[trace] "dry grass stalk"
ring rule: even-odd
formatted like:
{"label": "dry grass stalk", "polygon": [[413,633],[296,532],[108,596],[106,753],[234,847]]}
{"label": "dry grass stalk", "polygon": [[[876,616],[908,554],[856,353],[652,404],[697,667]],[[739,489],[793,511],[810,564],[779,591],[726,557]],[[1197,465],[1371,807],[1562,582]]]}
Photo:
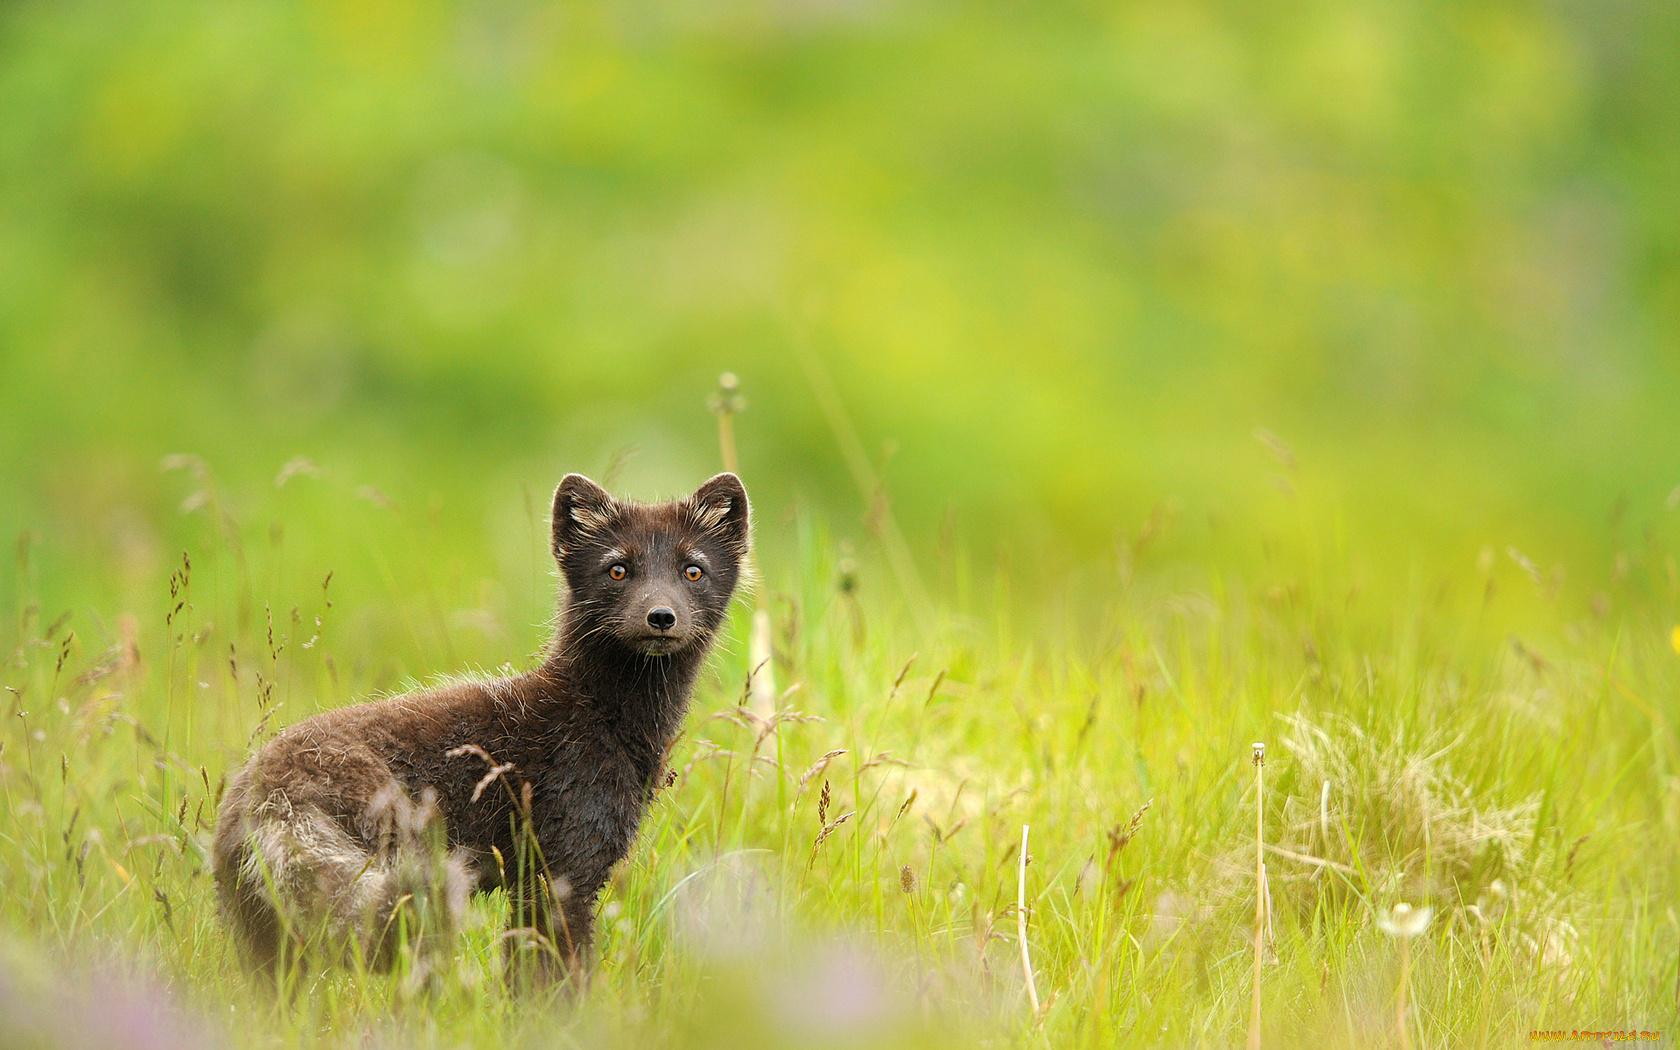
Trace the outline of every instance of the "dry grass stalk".
{"label": "dry grass stalk", "polygon": [[812,779],[821,774],[834,759],[847,753],[845,748],[831,750],[823,755],[806,770],[797,781],[795,803],[797,799],[803,793],[806,786]]}
{"label": "dry grass stalk", "polygon": [[1018,935],[1023,969],[1029,1001],[1035,1017],[1040,1013],[1040,1004],[1030,957],[1027,935],[1027,914],[1025,898],[1025,876],[1028,858],[1029,825],[1024,825],[1018,860],[1018,892],[1017,909]]}
{"label": "dry grass stalk", "polygon": [[900,689],[910,669],[920,653],[913,653],[908,659],[896,677],[886,702],[890,703]]}
{"label": "dry grass stalk", "polygon": [[877,753],[867,761],[857,767],[857,772],[861,773],[875,767],[885,765],[892,765],[910,769],[912,763],[893,757],[890,750],[884,750]]}
{"label": "dry grass stalk", "polygon": [[720,453],[725,469],[733,473],[739,473],[733,426],[733,417],[746,407],[746,401],[739,391],[739,379],[733,372],[724,372],[719,377],[718,391],[710,398],[710,406],[718,419]]}
{"label": "dry grass stalk", "polygon": [[1108,858],[1110,862],[1126,847],[1140,829],[1144,816],[1153,805],[1155,800],[1151,796],[1134,814],[1130,820],[1123,828],[1118,824],[1107,833],[1109,848]]}
{"label": "dry grass stalk", "polygon": [[1402,945],[1402,967],[1396,1007],[1396,1024],[1401,1050],[1410,1050],[1410,1040],[1406,1020],[1407,1005],[1409,994],[1410,940],[1426,930],[1432,916],[1432,908],[1414,908],[1408,903],[1400,903],[1393,906],[1387,916],[1378,919],[1378,926],[1384,932],[1399,939]]}
{"label": "dry grass stalk", "polygon": [[750,673],[750,688],[752,711],[761,718],[768,719],[775,712],[777,694],[773,664],[772,625],[768,610],[761,608],[754,610],[748,644]]}
{"label": "dry grass stalk", "polygon": [[1119,856],[1139,831],[1144,817],[1155,801],[1153,797],[1145,802],[1125,824],[1116,823],[1107,833],[1108,851],[1103,863],[1103,870],[1108,881],[1113,885],[1116,902],[1124,897],[1137,881],[1136,877],[1129,879],[1120,879],[1118,864]]}
{"label": "dry grass stalk", "polygon": [[1261,1015],[1262,1009],[1261,988],[1266,898],[1263,825],[1264,795],[1263,775],[1265,746],[1263,742],[1254,742],[1252,760],[1256,770],[1256,913],[1254,935],[1253,995],[1248,1040],[1249,1050],[1259,1050],[1261,1043]]}
{"label": "dry grass stalk", "polygon": [[447,754],[452,757],[471,755],[480,758],[490,768],[476,785],[471,796],[471,802],[478,802],[484,791],[506,773],[514,769],[514,763],[496,763],[486,750],[475,744],[466,744],[450,750]]}
{"label": "dry grass stalk", "polygon": [[1450,769],[1449,756],[1465,739],[1435,731],[1407,738],[1400,729],[1378,734],[1341,715],[1287,714],[1281,743],[1292,760],[1279,783],[1281,815],[1277,842],[1265,848],[1291,865],[1310,866],[1313,878],[1290,880],[1292,904],[1302,914],[1319,906],[1321,892],[1346,896],[1352,883],[1323,875],[1357,873],[1377,892],[1456,893],[1470,900],[1493,879],[1536,868],[1538,797],[1530,796],[1509,805],[1490,792],[1478,792]]}
{"label": "dry grass stalk", "polygon": [[831,822],[824,824],[814,840],[810,856],[807,865],[807,872],[812,868],[821,847],[828,837],[842,825],[855,815],[855,811],[848,811]]}
{"label": "dry grass stalk", "polygon": [[[772,643],[772,625],[768,610],[761,607],[754,611],[748,643],[749,657],[749,690],[753,712],[761,718],[769,718],[776,709],[776,693]],[[747,401],[739,392],[739,378],[733,372],[724,372],[719,376],[718,389],[710,399],[710,406],[717,418],[720,455],[724,470],[739,475],[740,471],[733,425],[734,417],[746,408]]]}

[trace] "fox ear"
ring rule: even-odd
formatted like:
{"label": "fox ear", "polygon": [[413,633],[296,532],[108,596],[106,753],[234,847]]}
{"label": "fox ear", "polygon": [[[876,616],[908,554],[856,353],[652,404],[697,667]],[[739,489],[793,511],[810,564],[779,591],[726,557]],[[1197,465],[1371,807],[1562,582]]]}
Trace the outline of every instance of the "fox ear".
{"label": "fox ear", "polygon": [[682,505],[692,525],[701,531],[718,537],[735,549],[737,554],[745,554],[749,545],[749,501],[742,482],[734,473],[726,472],[717,475],[701,486]]}
{"label": "fox ear", "polygon": [[582,474],[571,473],[565,476],[555,492],[552,510],[552,546],[555,557],[559,559],[580,540],[610,523],[617,514],[618,504],[606,490]]}

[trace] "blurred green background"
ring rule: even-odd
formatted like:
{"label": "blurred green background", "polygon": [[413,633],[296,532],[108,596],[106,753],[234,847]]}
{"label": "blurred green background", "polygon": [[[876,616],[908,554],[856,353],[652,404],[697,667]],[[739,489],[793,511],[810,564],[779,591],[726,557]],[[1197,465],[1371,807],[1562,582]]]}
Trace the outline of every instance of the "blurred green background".
{"label": "blurred green background", "polygon": [[[1680,5],[1654,2],[980,3],[863,0],[105,3],[10,2],[0,12],[0,525],[34,545],[22,591],[51,575],[63,600],[126,604],[215,529],[295,555],[298,576],[367,562],[399,590],[413,560],[383,554],[384,515],[399,514],[433,560],[519,590],[535,575],[547,494],[564,470],[586,470],[642,498],[685,491],[720,466],[707,396],[725,368],[742,376],[741,455],[771,576],[792,507],[809,506],[866,554],[874,499],[845,456],[855,437],[924,567],[960,548],[979,576],[1006,562],[1014,594],[1053,590],[1163,520],[1177,524],[1158,557],[1255,563],[1280,544],[1369,565],[1376,575],[1474,572],[1478,551],[1516,546],[1539,565],[1605,576],[1617,551],[1671,515],[1680,440]],[[283,466],[301,455],[320,469],[275,486]],[[159,468],[179,453],[199,455],[210,473]]]}

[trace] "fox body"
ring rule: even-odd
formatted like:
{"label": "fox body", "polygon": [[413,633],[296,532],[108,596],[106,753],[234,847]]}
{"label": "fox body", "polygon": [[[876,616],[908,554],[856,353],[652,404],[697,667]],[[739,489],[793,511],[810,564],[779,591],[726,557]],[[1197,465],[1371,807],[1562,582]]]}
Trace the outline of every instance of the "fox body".
{"label": "fox body", "polygon": [[531,930],[547,958],[575,968],[590,943],[595,899],[611,870],[628,852],[682,720],[707,651],[723,621],[749,548],[749,504],[736,475],[719,474],[686,500],[652,506],[616,500],[589,479],[573,473],[555,491],[551,547],[567,586],[556,636],[539,668],[513,677],[451,684],[319,714],[280,732],[232,779],[219,811],[212,855],[221,911],[251,966],[272,970],[283,956],[328,945],[358,953],[371,965],[389,964],[401,931],[418,919],[447,932],[471,889],[507,885],[514,927]]}

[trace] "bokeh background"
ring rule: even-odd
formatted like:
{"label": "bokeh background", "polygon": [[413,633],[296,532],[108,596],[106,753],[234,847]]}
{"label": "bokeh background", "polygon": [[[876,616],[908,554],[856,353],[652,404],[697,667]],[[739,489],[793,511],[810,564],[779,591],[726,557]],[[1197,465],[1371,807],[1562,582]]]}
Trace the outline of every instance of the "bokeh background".
{"label": "bokeh background", "polygon": [[[126,1045],[193,1041],[144,1011],[166,986],[243,1046],[773,1045],[785,1017],[791,1046],[880,1045],[896,987],[962,1045],[1235,1046],[1248,1023],[1256,851],[1275,867],[1276,938],[1261,980],[1268,1046],[1393,1046],[1397,985],[1413,979],[1417,1045],[1527,1045],[1530,1030],[1674,1030],[1680,827],[1680,4],[1673,0],[459,0],[0,0],[0,1050],[104,1039],[94,1004],[132,1019]],[[246,986],[216,912],[205,858],[222,784],[255,745],[313,712],[456,673],[531,666],[555,612],[547,501],[574,469],[641,499],[685,494],[724,464],[710,399],[728,370],[749,403],[734,421],[764,581],[722,633],[659,798],[602,905],[600,968],[577,1026],[499,990],[501,903],[481,898],[442,998],[408,1001],[409,983],[344,973],[279,1004]],[[692,938],[678,892],[705,871],[768,895],[721,897],[793,954]],[[1401,948],[1371,923],[1400,900],[1436,909],[1427,934]],[[1033,1018],[1014,976],[1029,946],[1048,1011]],[[881,950],[882,977],[802,937]],[[144,979],[131,994],[91,962],[108,953]]]}
{"label": "bokeh background", "polygon": [[1680,120],[1680,7],[1663,0],[997,3],[908,0],[743,0],[739,2],[53,2],[7,3],[0,24],[0,529],[32,547],[0,572],[102,609],[137,603],[179,554],[222,533],[277,552],[254,587],[336,566],[341,587],[402,588],[417,558],[382,555],[392,515],[454,579],[524,590],[552,484],[564,470],[587,470],[641,497],[681,493],[720,466],[708,396],[724,369],[742,376],[741,464],[760,511],[760,544],[772,576],[792,508],[807,506],[865,555],[890,505],[910,551],[926,567],[958,548],[978,579],[1006,565],[1013,596],[1049,592],[1156,532],[1159,559],[1250,565],[1291,544],[1380,578],[1474,572],[1478,553],[1516,548],[1540,570],[1608,575],[1617,552],[1671,513],[1680,473]]}

